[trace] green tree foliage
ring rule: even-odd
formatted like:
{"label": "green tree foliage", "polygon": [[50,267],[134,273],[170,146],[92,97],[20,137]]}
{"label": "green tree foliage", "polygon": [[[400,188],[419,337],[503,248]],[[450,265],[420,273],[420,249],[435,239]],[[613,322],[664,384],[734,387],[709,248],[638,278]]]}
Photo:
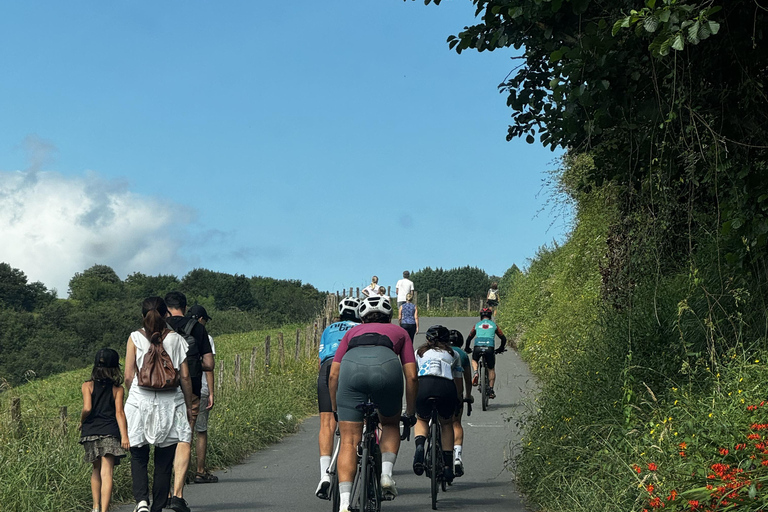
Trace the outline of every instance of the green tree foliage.
{"label": "green tree foliage", "polygon": [[186,293],[189,305],[203,304],[214,319],[208,326],[212,335],[249,331],[261,328],[309,321],[320,311],[326,297],[313,286],[296,281],[233,275],[197,268],[180,280],[174,275],[149,276],[138,272],[128,276],[123,282],[109,266],[96,265],[77,274],[69,281],[70,299],[58,299],[40,283],[28,284],[23,272],[3,262],[0,266],[0,377],[14,383],[23,382],[26,378],[40,377],[90,364],[95,351],[103,347],[111,347],[123,353],[129,333],[141,324],[140,303],[147,296],[164,296],[167,292],[178,289]]}
{"label": "green tree foliage", "polygon": [[456,297],[478,299],[484,299],[492,281],[486,272],[476,267],[467,266],[446,270],[439,268],[434,269],[427,267],[411,274],[410,278],[413,282],[416,290],[430,293],[430,296],[441,297]]}

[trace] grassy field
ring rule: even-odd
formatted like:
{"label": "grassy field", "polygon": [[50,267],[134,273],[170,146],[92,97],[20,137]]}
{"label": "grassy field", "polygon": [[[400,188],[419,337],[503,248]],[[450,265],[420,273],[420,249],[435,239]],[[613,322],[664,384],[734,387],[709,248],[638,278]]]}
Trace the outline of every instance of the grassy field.
{"label": "grassy field", "polygon": [[[209,420],[209,467],[220,468],[237,463],[247,455],[295,431],[300,420],[316,411],[315,383],[317,374],[315,350],[305,347],[306,328],[293,325],[279,329],[221,336],[216,338],[217,364],[224,369],[222,384],[217,383],[216,403]],[[55,511],[65,512],[89,509],[91,504],[89,477],[91,469],[83,460],[83,449],[78,443],[77,425],[82,404],[79,385],[90,376],[90,367],[12,388],[5,386],[0,394],[0,512]],[[114,502],[131,502],[129,462],[126,458],[115,470]],[[20,400],[21,424],[12,421],[11,405],[15,397]],[[268,372],[265,366],[265,338],[271,337],[271,362]],[[279,332],[284,332],[285,350],[285,363],[280,366]],[[241,364],[241,377],[239,387],[235,381],[235,358],[239,353]],[[300,360],[294,360],[297,328],[301,331]],[[256,346],[254,373],[250,372],[251,354]],[[67,419],[63,423],[60,417],[63,406],[67,408]]]}

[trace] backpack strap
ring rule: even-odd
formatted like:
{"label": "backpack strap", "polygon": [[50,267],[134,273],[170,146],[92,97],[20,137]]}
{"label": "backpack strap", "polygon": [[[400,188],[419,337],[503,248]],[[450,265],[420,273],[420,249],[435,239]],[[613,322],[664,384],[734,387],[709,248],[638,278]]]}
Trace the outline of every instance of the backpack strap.
{"label": "backpack strap", "polygon": [[198,321],[198,320],[194,318],[190,318],[183,328],[184,335],[187,336],[191,336],[192,331],[195,325]]}

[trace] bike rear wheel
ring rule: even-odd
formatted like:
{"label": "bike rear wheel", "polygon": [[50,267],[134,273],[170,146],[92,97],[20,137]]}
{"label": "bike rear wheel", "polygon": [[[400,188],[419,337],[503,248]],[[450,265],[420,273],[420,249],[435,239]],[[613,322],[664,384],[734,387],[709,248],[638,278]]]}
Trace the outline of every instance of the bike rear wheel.
{"label": "bike rear wheel", "polygon": [[442,454],[439,449],[438,436],[439,424],[437,420],[437,415],[433,410],[432,418],[432,422],[430,426],[430,441],[429,454],[430,458],[431,500],[432,509],[437,511],[437,499],[439,480],[439,475],[442,470],[438,460],[442,460]]}
{"label": "bike rear wheel", "polygon": [[481,397],[481,402],[482,410],[486,412],[488,405],[488,395],[489,391],[488,389],[489,385],[487,368],[485,364],[481,364],[480,369],[480,375]]}
{"label": "bike rear wheel", "polygon": [[340,496],[338,483],[338,475],[334,472],[331,477],[331,485],[330,489],[332,506],[332,512],[339,512],[340,506]]}

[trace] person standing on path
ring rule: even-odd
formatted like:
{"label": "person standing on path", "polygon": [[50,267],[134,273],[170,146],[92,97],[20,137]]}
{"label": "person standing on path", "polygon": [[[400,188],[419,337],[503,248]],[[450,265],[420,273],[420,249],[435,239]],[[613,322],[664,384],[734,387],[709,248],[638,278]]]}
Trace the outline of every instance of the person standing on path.
{"label": "person standing on path", "polygon": [[[195,484],[204,483],[214,483],[218,482],[218,477],[207,471],[205,467],[208,441],[208,425],[209,413],[214,404],[214,378],[213,371],[205,371],[202,381],[201,390],[200,409],[195,426],[194,433],[196,433],[196,472],[194,480]],[[187,313],[188,317],[195,319],[205,327],[211,319],[202,305],[193,305]],[[208,336],[210,343],[212,354],[215,358],[215,347],[213,337],[209,334]]]}
{"label": "person standing on path", "polygon": [[364,297],[370,297],[378,295],[379,288],[378,281],[378,277],[374,275],[371,279],[371,283],[361,291],[361,292]]}
{"label": "person standing on path", "polygon": [[[165,319],[168,326],[177,333],[184,337],[187,343],[187,363],[192,384],[193,402],[192,414],[190,416],[190,429],[194,431],[198,414],[202,388],[203,372],[214,372],[214,359],[208,334],[203,324],[196,320],[185,316],[187,307],[187,300],[185,295],[178,291],[171,291],[165,297],[165,302],[170,315]],[[174,482],[173,493],[167,506],[177,512],[190,512],[190,508],[183,496],[183,492],[191,457],[191,440],[188,442],[180,441],[176,449],[174,465]]]}
{"label": "person standing on path", "polygon": [[415,335],[419,332],[419,326],[418,309],[412,301],[413,299],[413,292],[410,292],[406,297],[406,302],[398,307],[398,318],[400,326],[404,328],[408,333],[412,341],[415,339]]}
{"label": "person standing on path", "polygon": [[328,380],[333,359],[341,341],[346,332],[360,323],[358,312],[359,301],[351,296],[341,300],[338,306],[339,320],[326,327],[321,338],[319,348],[319,373],[317,383],[318,402],[320,418],[320,428],[318,439],[320,458],[320,472],[321,478],[315,493],[318,498],[327,499],[331,481],[327,471],[330,465],[333,451],[333,438],[336,427],[331,400]]}
{"label": "person standing on path", "polygon": [[[129,393],[125,406],[131,457],[131,473],[133,485],[133,494],[136,504],[135,512],[161,512],[167,503],[177,444],[181,442],[190,443],[192,432],[189,421],[197,404],[193,401],[192,385],[187,364],[187,344],[183,337],[167,328],[165,320],[168,310],[162,297],[149,297],[142,303],[143,329],[132,332],[126,346],[125,380]],[[139,387],[138,375],[144,366],[145,358],[151,351],[153,343],[161,345],[179,375],[180,387],[170,390]],[[151,510],[149,506],[148,468],[150,444],[154,445],[154,471]]]}
{"label": "person standing on path", "polygon": [[410,273],[409,271],[403,271],[403,279],[397,281],[396,286],[396,291],[398,308],[404,304],[407,300],[407,294],[414,292],[414,283],[409,279]]}
{"label": "person standing on path", "polygon": [[114,349],[104,348],[97,351],[90,379],[82,384],[83,407],[78,428],[81,432],[79,443],[83,445],[85,452],[85,462],[92,464],[91,483],[93,503],[92,512],[107,512],[110,504],[113,485],[113,469],[125,455],[130,446],[128,436],[127,424],[123,406],[124,390],[122,385],[123,377],[120,370],[118,353]]}
{"label": "person standing on path", "polygon": [[487,307],[491,309],[494,317],[495,317],[499,301],[498,282],[493,282],[488,292],[487,297]]}
{"label": "person standing on path", "polygon": [[392,474],[400,446],[400,417],[402,409],[403,385],[405,380],[406,414],[410,417],[414,416],[417,387],[417,371],[412,342],[404,329],[391,323],[392,311],[389,297],[378,297],[364,298],[358,310],[363,323],[347,331],[334,357],[329,377],[329,384],[332,407],[338,414],[341,443],[337,466],[339,478],[340,512],[348,512],[357,461],[357,447],[362,438],[363,413],[357,406],[369,399],[377,404],[382,431],[379,444],[381,449],[381,490],[383,495],[393,498],[398,494]]}

